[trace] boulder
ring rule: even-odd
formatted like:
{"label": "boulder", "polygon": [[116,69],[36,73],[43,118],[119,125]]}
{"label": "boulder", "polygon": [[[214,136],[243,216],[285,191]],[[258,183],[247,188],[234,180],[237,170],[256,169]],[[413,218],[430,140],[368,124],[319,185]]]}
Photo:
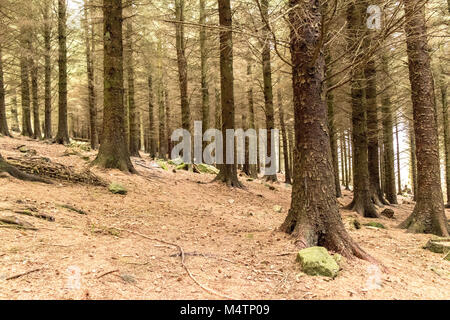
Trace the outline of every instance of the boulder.
{"label": "boulder", "polygon": [[111,193],[116,194],[126,195],[127,193],[127,189],[120,184],[114,182],[110,184],[108,188]]}
{"label": "boulder", "polygon": [[304,249],[299,251],[297,256],[297,260],[300,264],[303,272],[309,275],[314,276],[319,275],[334,278],[337,276],[339,269],[339,265],[335,260],[328,252],[324,247],[319,247],[317,246]]}
{"label": "boulder", "polygon": [[204,174],[218,174],[219,172],[219,170],[213,166],[206,164],[200,163],[202,164],[194,164],[194,168],[196,172]]}
{"label": "boulder", "polygon": [[424,247],[424,248],[436,253],[443,253],[445,259],[450,261],[450,237],[443,237],[445,238],[437,237],[432,237],[427,243]]}
{"label": "boulder", "polygon": [[394,219],[394,211],[391,209],[389,208],[384,209],[381,213],[381,215],[382,215],[390,219]]}

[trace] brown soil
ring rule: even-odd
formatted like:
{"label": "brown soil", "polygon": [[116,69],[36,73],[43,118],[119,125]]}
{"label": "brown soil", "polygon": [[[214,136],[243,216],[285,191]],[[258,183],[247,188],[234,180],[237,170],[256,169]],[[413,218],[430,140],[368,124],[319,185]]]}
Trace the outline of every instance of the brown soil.
{"label": "brown soil", "polygon": [[[35,225],[39,231],[0,228],[0,299],[217,299],[225,296],[238,299],[450,299],[450,262],[443,260],[441,255],[422,249],[431,235],[409,234],[395,227],[412,211],[413,203],[393,207],[396,219],[364,219],[351,212],[342,210],[342,214],[351,235],[363,248],[386,266],[389,272],[383,273],[367,262],[356,259],[343,261],[341,274],[334,280],[303,275],[295,261],[296,251],[292,238],[276,230],[283,221],[290,203],[290,188],[282,184],[274,184],[276,190],[270,190],[263,180],[248,181],[241,176],[245,189],[234,189],[212,182],[214,176],[183,171],[172,172],[135,165],[140,175],[125,174],[118,171],[92,170],[108,182],[119,182],[129,190],[127,195],[113,195],[105,188],[58,181],[52,185],[19,181],[8,176],[0,178],[0,216],[13,216],[12,210],[25,206],[36,206],[39,212],[54,216],[57,221],[51,222],[20,214],[20,218]],[[51,161],[80,168],[89,164],[78,155],[63,156],[67,147],[19,138],[0,138],[0,150],[4,157],[21,155],[15,148],[24,144],[37,151],[37,156],[48,157]],[[185,264],[198,284],[194,282],[183,267],[176,247],[123,231],[129,230],[181,246],[186,254]],[[358,230],[350,227],[349,219],[357,217],[360,222],[379,221],[389,229],[362,228]],[[73,269],[80,272],[80,289],[71,282]],[[89,213],[83,216],[60,206],[69,205]],[[351,202],[351,193],[345,192],[340,201],[342,205]],[[153,162],[145,155],[139,161],[151,168]],[[12,280],[6,278],[35,269],[40,269]],[[88,155],[92,161],[96,153],[80,151],[80,155]],[[274,212],[275,204],[283,207],[282,213]]]}

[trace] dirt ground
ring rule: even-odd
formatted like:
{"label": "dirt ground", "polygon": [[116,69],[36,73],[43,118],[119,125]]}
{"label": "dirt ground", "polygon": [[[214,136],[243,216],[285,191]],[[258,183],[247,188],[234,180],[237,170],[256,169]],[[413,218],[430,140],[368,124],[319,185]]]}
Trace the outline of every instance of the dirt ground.
{"label": "dirt ground", "polygon": [[[372,221],[345,210],[340,211],[351,235],[363,248],[387,267],[387,273],[365,261],[344,259],[339,276],[335,279],[305,276],[295,261],[296,250],[291,237],[276,230],[284,219],[290,204],[290,187],[282,183],[274,184],[272,190],[261,180],[249,181],[241,176],[245,189],[231,189],[212,181],[213,175],[167,170],[154,167],[146,154],[142,159],[132,159],[144,165],[136,165],[139,175],[92,169],[97,175],[110,182],[119,182],[128,189],[128,195],[113,195],[107,188],[61,182],[51,185],[18,181],[8,176],[0,179],[0,216],[12,216],[12,210],[26,206],[35,206],[38,211],[55,217],[55,222],[14,214],[38,227],[38,231],[0,228],[0,299],[219,299],[223,298],[246,299],[450,299],[450,262],[443,260],[441,255],[422,249],[431,235],[409,234],[395,227],[412,211],[413,203],[408,201],[394,208],[396,219],[379,218],[374,220],[384,224],[388,229],[379,229],[364,227],[358,230],[351,227],[349,219],[358,218],[361,223]],[[20,156],[17,146],[24,145],[50,160],[80,169],[89,163],[82,156],[94,159],[95,153],[78,150],[79,154],[63,156],[68,147],[18,138],[0,138],[0,149],[3,157]],[[179,248],[166,243],[177,244],[185,252],[185,265],[191,273],[191,278],[181,263]],[[61,206],[69,205],[88,213],[84,216]],[[351,194],[344,191],[344,197],[339,200],[342,205],[351,201]],[[29,271],[34,271],[14,279],[7,278]],[[273,209],[276,204],[282,207],[281,213]]]}

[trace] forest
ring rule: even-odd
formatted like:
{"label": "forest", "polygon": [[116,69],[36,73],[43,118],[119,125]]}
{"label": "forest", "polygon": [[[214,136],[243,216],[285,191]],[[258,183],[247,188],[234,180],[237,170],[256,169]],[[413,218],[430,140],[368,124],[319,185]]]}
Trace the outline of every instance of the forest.
{"label": "forest", "polygon": [[450,0],[0,0],[0,300],[46,299],[245,300],[377,300],[450,299],[450,129],[448,104]]}

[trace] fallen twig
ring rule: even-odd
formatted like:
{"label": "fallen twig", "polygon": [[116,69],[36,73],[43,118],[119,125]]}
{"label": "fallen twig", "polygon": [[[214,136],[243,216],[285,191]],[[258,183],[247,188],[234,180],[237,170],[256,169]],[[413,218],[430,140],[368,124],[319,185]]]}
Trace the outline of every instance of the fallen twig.
{"label": "fallen twig", "polygon": [[185,261],[185,253],[183,249],[180,245],[163,240],[155,238],[150,237],[135,231],[114,227],[118,230],[134,234],[149,240],[155,241],[176,247],[179,251],[181,258],[181,263],[183,267],[191,279],[200,287],[207,292],[214,295],[224,298],[232,300],[235,300],[235,298],[222,294],[201,284],[193,275],[188,267],[186,266]]}
{"label": "fallen twig", "polygon": [[115,269],[115,270],[108,271],[98,276],[97,279],[99,279],[105,276],[119,271],[119,269]]}
{"label": "fallen twig", "polygon": [[42,268],[37,268],[26,272],[14,275],[7,278],[4,280],[11,280],[16,279],[18,278],[29,274],[35,272],[42,270],[44,268],[40,267]]}

